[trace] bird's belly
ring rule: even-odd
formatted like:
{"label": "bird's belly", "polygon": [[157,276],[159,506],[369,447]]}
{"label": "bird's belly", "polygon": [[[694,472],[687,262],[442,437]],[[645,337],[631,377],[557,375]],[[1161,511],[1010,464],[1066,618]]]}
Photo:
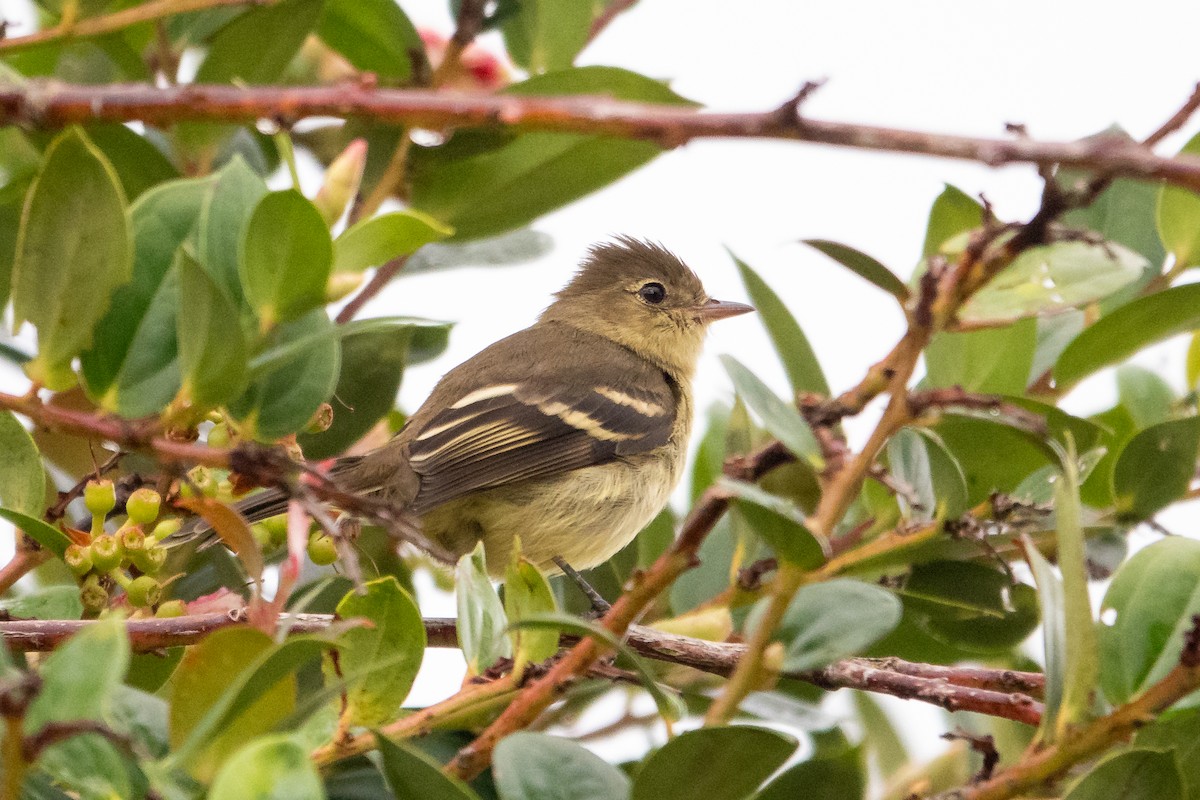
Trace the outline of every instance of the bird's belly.
{"label": "bird's belly", "polygon": [[577,470],[553,479],[505,486],[458,499],[430,511],[422,519],[425,533],[459,555],[471,551],[479,540],[483,540],[490,574],[501,576],[511,557],[514,538],[519,537],[522,554],[544,571],[558,573],[552,559],[558,555],[574,568],[583,570],[603,562],[625,546],[665,506],[676,479],[673,470],[650,470],[622,461]]}

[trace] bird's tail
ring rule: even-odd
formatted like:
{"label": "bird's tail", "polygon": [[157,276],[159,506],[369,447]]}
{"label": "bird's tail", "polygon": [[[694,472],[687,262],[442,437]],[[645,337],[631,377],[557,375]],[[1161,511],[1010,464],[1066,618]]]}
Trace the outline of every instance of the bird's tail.
{"label": "bird's tail", "polygon": [[[284,492],[278,489],[266,489],[238,502],[232,507],[251,524],[286,512],[289,498]],[[192,544],[198,549],[209,545],[217,540],[217,535],[208,522],[197,515],[186,521],[179,530],[164,539],[162,543],[170,549],[187,544]]]}

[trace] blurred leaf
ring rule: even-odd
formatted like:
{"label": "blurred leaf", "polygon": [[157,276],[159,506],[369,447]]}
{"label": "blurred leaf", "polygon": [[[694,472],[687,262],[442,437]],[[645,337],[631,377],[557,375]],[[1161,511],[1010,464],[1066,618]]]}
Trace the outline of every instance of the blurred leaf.
{"label": "blurred leaf", "polygon": [[753,373],[732,356],[723,354],[720,359],[734,384],[738,394],[746,404],[761,420],[767,431],[798,457],[806,461],[818,470],[824,468],[824,461],[818,444],[808,424],[795,407],[783,401]]}
{"label": "blurred leaf", "polygon": [[81,355],[82,374],[88,394],[104,409],[130,418],[157,413],[178,393],[181,381],[176,333],[179,298],[178,272],[172,269],[176,251],[194,229],[206,195],[212,191],[212,178],[170,181],[145,192],[130,209],[134,247],[133,280],[116,290],[107,313],[96,325],[93,345]]}
{"label": "blurred leaf", "polygon": [[741,800],[749,795],[793,754],[798,744],[791,736],[763,728],[741,725],[729,727],[710,727],[686,732],[669,741],[647,758],[634,778],[631,800],[693,800],[697,787],[703,787],[704,800]]}
{"label": "blurred leaf", "polygon": [[1097,635],[1088,588],[1088,580],[1078,476],[1074,448],[1070,445],[1061,479],[1055,484],[1054,501],[1056,524],[1057,561],[1062,575],[1062,618],[1065,631],[1065,667],[1062,703],[1057,716],[1058,729],[1056,739],[1061,739],[1068,731],[1090,719],[1094,699],[1099,680],[1099,659]]}
{"label": "blurred leaf", "polygon": [[[1164,247],[1174,255],[1176,269],[1194,266],[1200,262],[1200,198],[1194,192],[1184,188],[1162,184],[1158,191],[1156,210],[1157,230]],[[1200,133],[1190,139],[1181,149],[1180,154],[1194,156],[1200,153]]]}
{"label": "blurred leaf", "polygon": [[438,764],[433,763],[429,757],[405,745],[392,742],[379,733],[375,734],[382,770],[395,800],[478,800],[478,795],[457,778],[444,774]]}
{"label": "blurred leaf", "polygon": [[501,800],[626,800],[630,791],[630,780],[623,772],[581,746],[565,738],[537,733],[521,731],[502,739],[495,749],[493,771]]}
{"label": "blurred leaf", "polygon": [[825,549],[804,524],[804,516],[801,510],[783,498],[770,494],[754,484],[723,478],[718,482],[721,487],[734,493],[737,498],[734,508],[750,528],[768,544],[779,558],[796,564],[804,569],[813,569],[825,562]]}
{"label": "blurred leaf", "polygon": [[794,393],[811,392],[827,397],[831,394],[818,360],[799,324],[778,296],[749,265],[731,254],[738,267],[741,279],[787,373]]}
{"label": "blurred leaf", "polygon": [[1186,359],[1186,372],[1187,390],[1192,391],[1197,389],[1200,382],[1200,331],[1193,331],[1189,344]]}
{"label": "blurred leaf", "polygon": [[254,8],[234,18],[215,33],[209,43],[207,55],[198,68],[194,81],[198,83],[227,83],[233,81],[248,84],[268,84],[280,77],[307,37],[315,28],[322,11],[323,0],[285,0],[277,4]]}
{"label": "blurred leaf", "polygon": [[[1163,677],[1178,664],[1186,634],[1193,626],[1193,615],[1200,613],[1200,590],[1194,577],[1200,569],[1200,541],[1181,537],[1170,537],[1154,543],[1136,553],[1117,571],[1103,599],[1101,617],[1106,623],[1100,627],[1101,678],[1105,695],[1114,706],[1126,702]],[[1109,618],[1115,611],[1115,618],[1109,625]]]}
{"label": "blurred leaf", "polygon": [[1200,284],[1189,284],[1168,289],[1136,299],[1104,316],[1077,336],[1066,348],[1055,365],[1054,377],[1061,392],[1085,377],[1103,368],[1123,361],[1143,348],[1164,339],[1200,327]]}
{"label": "blurred leaf", "polygon": [[1180,770],[1185,790],[1185,797],[1195,800],[1200,789],[1200,708],[1191,708],[1167,713],[1137,731],[1134,741],[1135,747],[1153,750],[1169,750],[1174,753],[1176,765]]}
{"label": "blurred leaf", "polygon": [[906,285],[884,265],[869,255],[843,244],[826,240],[810,239],[803,242],[826,255],[878,288],[894,296],[902,304],[907,302],[911,293]]}
{"label": "blurred leaf", "polygon": [[245,236],[240,264],[240,275],[245,295],[265,328],[294,319],[309,311],[323,306],[333,260],[333,247],[327,226],[316,207],[296,189],[269,193],[261,199],[250,218]]}
{"label": "blurred leaf", "polygon": [[149,653],[134,653],[124,682],[130,687],[146,692],[157,692],[163,687],[174,672],[185,651],[184,646],[176,646]]}
{"label": "blurred leaf", "polygon": [[1027,318],[1004,327],[956,333],[938,332],[924,353],[926,376],[923,384],[930,388],[959,386],[968,391],[1000,394],[1023,395],[1029,381],[1034,354],[1037,344],[1037,321]]}
{"label": "blurred leaf", "polygon": [[454,230],[416,210],[404,210],[389,213],[363,220],[353,225],[340,235],[334,243],[334,255],[333,270],[337,272],[361,272],[371,267],[379,266],[397,257],[409,255],[425,245],[451,235]]}
{"label": "blurred leaf", "polygon": [[11,619],[73,620],[81,618],[83,610],[78,587],[72,584],[43,587],[28,593],[0,600],[0,609]]}
{"label": "blurred leaf", "polygon": [[1030,474],[1041,468],[1058,462],[1045,444],[1036,442],[1027,433],[1016,428],[983,418],[946,414],[933,428],[962,469],[968,491],[967,502],[968,508],[984,501],[994,491],[1011,494]]}
{"label": "blurred leaf", "polygon": [[984,321],[1009,320],[1055,312],[1082,305],[1107,297],[1140,279],[1148,264],[1140,254],[1113,242],[1062,241],[1024,251],[965,304],[959,315],[963,321]]}
{"label": "blurred leaf", "polygon": [[420,272],[465,267],[503,266],[531,262],[549,253],[553,247],[553,241],[549,235],[527,228],[480,240],[458,243],[433,243],[422,248],[409,259],[402,274],[409,275]]}
{"label": "blurred leaf", "polygon": [[903,508],[907,508],[906,516],[922,522],[940,518],[957,518],[968,509],[966,480],[961,467],[934,433],[905,427],[892,437],[887,446],[889,471],[911,491],[919,504],[908,509],[910,500],[901,494],[897,498]]}
{"label": "blurred leaf", "polygon": [[[870,753],[881,775],[893,775],[909,762],[910,758],[907,748],[896,728],[895,724],[872,694],[865,691],[853,691],[853,697],[856,711],[861,722],[860,726],[863,731],[863,744]],[[851,797],[861,798],[864,792],[860,791],[857,795],[851,793]]]}
{"label": "blurred leaf", "polygon": [[[901,613],[901,604],[894,594],[880,587],[852,579],[835,579],[828,581],[802,586],[793,598],[773,638],[784,643],[785,652],[781,670],[790,672],[817,669],[842,658],[859,654],[897,626]],[[765,598],[756,604],[745,626],[747,632],[753,631],[771,598]]]}
{"label": "blurred leaf", "polygon": [[1036,628],[1040,620],[1037,595],[1033,587],[1022,583],[1014,583],[1007,573],[979,563],[960,561],[934,561],[915,566],[900,593],[907,611],[912,611],[917,624],[937,639],[959,648],[982,653],[999,653],[1007,651],[1024,641]]}
{"label": "blurred leaf", "polygon": [[1169,420],[1176,400],[1173,390],[1165,380],[1150,370],[1134,365],[1125,364],[1117,368],[1118,403],[1128,411],[1136,426],[1140,429]]}
{"label": "blurred leaf", "polygon": [[9,508],[0,508],[0,516],[10,522],[16,527],[61,559],[71,541],[62,531],[47,524],[40,519]]}
{"label": "blurred leaf", "polygon": [[1200,417],[1191,417],[1157,424],[1135,434],[1119,452],[1112,475],[1112,484],[1115,508],[1119,519],[1129,521],[1146,519],[1186,495],[1196,468],[1197,452],[1200,447]]}
{"label": "blurred leaf", "polygon": [[197,256],[201,265],[228,297],[235,300],[239,308],[249,308],[242,291],[239,262],[250,219],[262,197],[269,193],[265,183],[240,155],[235,155],[215,176],[215,182],[202,207],[197,230]]}
{"label": "blurred leaf", "polygon": [[275,368],[255,375],[251,384],[238,399],[229,404],[229,411],[242,425],[242,433],[268,443],[304,429],[322,404],[331,400],[336,387],[340,368],[340,349],[337,331],[322,309],[315,309],[300,317],[280,325],[268,335],[266,347],[286,347],[287,343],[304,340],[310,343],[298,355]]}
{"label": "blurred leaf", "polygon": [[179,172],[159,148],[145,136],[139,134],[126,125],[117,123],[89,125],[86,130],[88,136],[113,167],[122,185],[125,197],[131,202],[152,187],[179,177]]}
{"label": "blurred leaf", "polygon": [[[123,619],[117,614],[93,624],[74,636],[47,657],[40,671],[42,681],[41,690],[32,701],[24,718],[25,735],[35,734],[47,723],[86,720],[106,722],[129,661],[130,649]],[[134,791],[123,759],[111,743],[93,734],[69,738],[46,749],[37,763],[58,781],[87,796],[130,796]]]}
{"label": "blurred leaf", "polygon": [[588,42],[594,4],[575,0],[525,0],[516,5],[515,12],[507,16],[501,26],[507,51],[514,62],[533,75],[571,67],[575,58]]}
{"label": "blurred leaf", "polygon": [[[411,155],[412,205],[454,227],[454,240],[472,239],[510,231],[604,186],[645,163],[662,151],[655,143],[587,134],[543,132],[514,133],[478,129],[457,131],[443,146],[413,148]],[[536,76],[504,90],[507,95],[602,95],[622,100],[687,105],[691,104],[661,83],[622,69],[607,67],[585,67]]]}
{"label": "blurred leaf", "polygon": [[254,739],[232,755],[217,774],[207,795],[208,800],[324,800],[325,794],[320,777],[304,746],[290,736],[271,735]]}
{"label": "blurred leaf", "polygon": [[512,656],[511,642],[505,634],[508,622],[502,603],[491,583],[485,561],[483,543],[479,542],[472,553],[463,556],[459,559],[456,571],[457,621],[457,637],[471,676],[480,674],[500,658]]}
{"label": "blurred leaf", "polygon": [[[12,289],[12,273],[25,197],[32,178],[32,174],[14,178],[8,183],[0,187],[0,304],[7,304]],[[1,133],[0,134],[0,152],[5,144]]]}
{"label": "blurred leaf", "polygon": [[[557,612],[558,608],[550,586],[545,577],[533,563],[519,556],[507,568],[505,578],[504,609],[510,623],[517,623],[534,615]],[[510,634],[514,656],[513,672],[521,676],[526,665],[539,663],[554,655],[558,650],[558,633],[552,630],[524,630],[512,627]]]}
{"label": "blurred leaf", "polygon": [[770,781],[758,794],[754,795],[754,800],[792,800],[797,797],[806,800],[862,800],[867,791],[867,777],[861,747],[844,746],[829,752],[817,752],[806,760],[790,766]]}
{"label": "blurred leaf", "polygon": [[180,296],[188,301],[181,302],[177,317],[177,333],[180,365],[183,376],[182,393],[196,406],[201,408],[216,407],[238,396],[246,385],[247,348],[241,329],[237,324],[238,312],[232,301],[191,256],[181,249],[175,260],[180,279]]}
{"label": "blurred leaf", "polygon": [[1027,383],[1032,384],[1052,369],[1062,352],[1072,340],[1082,331],[1086,324],[1084,312],[1079,310],[1070,310],[1050,316],[1037,318],[1037,341],[1030,373]]}
{"label": "blurred leaf", "polygon": [[10,411],[0,411],[0,453],[5,454],[0,464],[0,499],[4,507],[32,516],[39,516],[44,509],[46,493],[45,470],[38,450],[30,434],[22,424]]}
{"label": "blurred leaf", "polygon": [[943,190],[935,200],[931,209],[923,250],[923,256],[928,257],[938,253],[944,243],[951,239],[980,226],[983,222],[983,207],[973,198],[954,186],[946,184]]}
{"label": "blurred leaf", "polygon": [[340,376],[330,401],[333,408],[333,423],[326,431],[314,434],[302,433],[297,439],[308,459],[321,459],[339,454],[363,436],[393,407],[406,364],[410,362],[414,339],[424,340],[427,353],[440,352],[445,349],[449,324],[402,318],[382,318],[340,325],[342,335]]}
{"label": "blurred leaf", "polygon": [[1037,587],[1043,625],[1046,685],[1045,690],[1045,709],[1038,734],[1039,740],[1046,744],[1052,744],[1058,736],[1062,707],[1071,661],[1071,656],[1067,642],[1065,601],[1062,582],[1051,566],[1027,537],[1023,537],[1024,551]]}
{"label": "blurred leaf", "polygon": [[391,0],[325,0],[316,32],[326,44],[346,58],[357,69],[375,74],[384,83],[406,84],[411,80],[414,60],[418,59],[428,67],[424,45],[412,23],[399,5]]}
{"label": "blurred leaf", "polygon": [[227,547],[236,553],[246,573],[256,585],[261,585],[264,565],[262,553],[251,531],[247,520],[232,508],[216,499],[201,495],[193,497],[182,497],[175,500],[175,504],[191,511],[204,519]]}
{"label": "blurred leaf", "polygon": [[[389,576],[365,583],[363,595],[351,589],[337,606],[336,614],[339,619],[366,618],[372,627],[353,627],[342,632],[338,638],[338,670],[348,681],[343,717],[347,724],[366,726],[378,725],[393,719],[408,693],[420,667],[426,646],[426,636],[421,614],[414,601],[393,576]],[[407,655],[401,663],[395,663],[394,655]],[[386,658],[386,669],[380,667],[379,662]]]}
{"label": "blurred leaf", "polygon": [[1133,749],[1106,757],[1069,788],[1062,800],[1185,800],[1184,783],[1174,755],[1170,752],[1154,750]]}
{"label": "blurred leaf", "polygon": [[29,190],[22,217],[12,277],[15,326],[26,320],[37,326],[39,353],[26,367],[27,374],[53,389],[68,389],[75,381],[70,361],[92,343],[94,325],[107,311],[113,290],[131,278],[132,245],[124,198],[113,168],[77,126],[58,135],[47,149],[42,167]]}

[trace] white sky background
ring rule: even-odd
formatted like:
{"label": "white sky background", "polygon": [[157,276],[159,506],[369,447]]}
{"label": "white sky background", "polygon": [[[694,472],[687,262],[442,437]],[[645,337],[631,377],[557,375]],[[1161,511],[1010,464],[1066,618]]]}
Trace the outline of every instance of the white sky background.
{"label": "white sky background", "polygon": [[[1147,135],[1179,107],[1200,77],[1194,32],[1200,28],[1200,4],[1163,0],[1118,3],[1111,0],[1012,0],[986,3],[967,0],[868,0],[816,3],[781,0],[641,0],[584,52],[578,63],[622,66],[669,82],[676,91],[717,111],[759,111],[774,108],[792,95],[806,79],[829,78],[804,108],[812,117],[971,135],[1003,137],[1005,122],[1025,123],[1034,138],[1073,140],[1118,122],[1138,138]],[[892,299],[796,241],[807,238],[833,239],[864,250],[907,278],[920,253],[929,206],[946,182],[988,197],[1001,218],[1020,219],[1035,210],[1041,187],[1031,167],[1021,165],[997,170],[969,163],[763,140],[703,140],[668,153],[616,184],[535,223],[556,243],[551,254],[527,266],[420,275],[398,281],[365,309],[364,316],[407,314],[459,321],[443,359],[408,371],[400,398],[406,409],[417,407],[441,374],[487,344],[532,322],[593,242],[619,232],[659,240],[690,263],[716,298],[745,299],[726,246],[752,265],[790,305],[814,346],[835,393],[852,385],[901,336],[903,320]],[[731,352],[783,394],[788,384],[757,319],[748,315],[715,325],[697,378],[698,408],[732,393],[715,355]],[[411,702],[429,702],[444,697],[459,668],[453,651],[432,651]],[[1068,409],[1081,414],[1105,408],[1115,395],[1111,371],[1082,384],[1067,401]],[[1145,352],[1137,359],[1183,390],[1182,346],[1177,342]],[[452,25],[445,0],[402,0],[415,24],[450,33]],[[1184,508],[1162,518],[1181,534],[1196,528],[1194,511]],[[426,614],[454,614],[453,601],[422,593]],[[0,13],[19,18],[27,5],[20,0],[0,0]],[[1173,151],[1200,125],[1200,119],[1169,140],[1162,152]],[[870,416],[849,429],[858,442],[865,436]],[[495,38],[483,38],[496,52],[502,50]],[[902,707],[911,716],[919,703]]]}

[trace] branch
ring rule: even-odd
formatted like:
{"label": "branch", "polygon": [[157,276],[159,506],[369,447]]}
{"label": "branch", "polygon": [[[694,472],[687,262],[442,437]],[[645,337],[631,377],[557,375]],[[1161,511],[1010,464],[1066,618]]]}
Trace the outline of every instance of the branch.
{"label": "branch", "polygon": [[5,55],[40,45],[103,35],[125,29],[134,25],[180,14],[218,7],[268,5],[277,0],[156,0],[109,14],[87,18],[67,24],[62,24],[25,36],[0,39],[0,55]]}
{"label": "branch", "polygon": [[408,256],[401,256],[387,262],[377,270],[370,280],[338,313],[335,320],[339,324],[343,324],[352,320],[367,302],[373,298],[398,274],[408,260]]}
{"label": "branch", "polygon": [[1045,168],[1059,166],[1143,180],[1164,181],[1200,191],[1200,157],[1160,157],[1143,145],[1118,136],[1103,136],[1070,142],[972,137],[803,118],[796,98],[771,111],[742,113],[710,113],[673,105],[631,103],[603,97],[549,97],[454,94],[434,91],[378,88],[369,82],[325,87],[243,87],[208,85],[158,87],[136,84],[84,86],[35,79],[20,85],[0,88],[0,123],[46,128],[98,121],[139,121],[156,126],[185,121],[253,122],[267,117],[288,125],[311,116],[365,117],[377,122],[436,129],[477,126],[588,133],[652,141],[670,149],[700,138],[768,138],[975,161],[994,167],[1025,162]]}

